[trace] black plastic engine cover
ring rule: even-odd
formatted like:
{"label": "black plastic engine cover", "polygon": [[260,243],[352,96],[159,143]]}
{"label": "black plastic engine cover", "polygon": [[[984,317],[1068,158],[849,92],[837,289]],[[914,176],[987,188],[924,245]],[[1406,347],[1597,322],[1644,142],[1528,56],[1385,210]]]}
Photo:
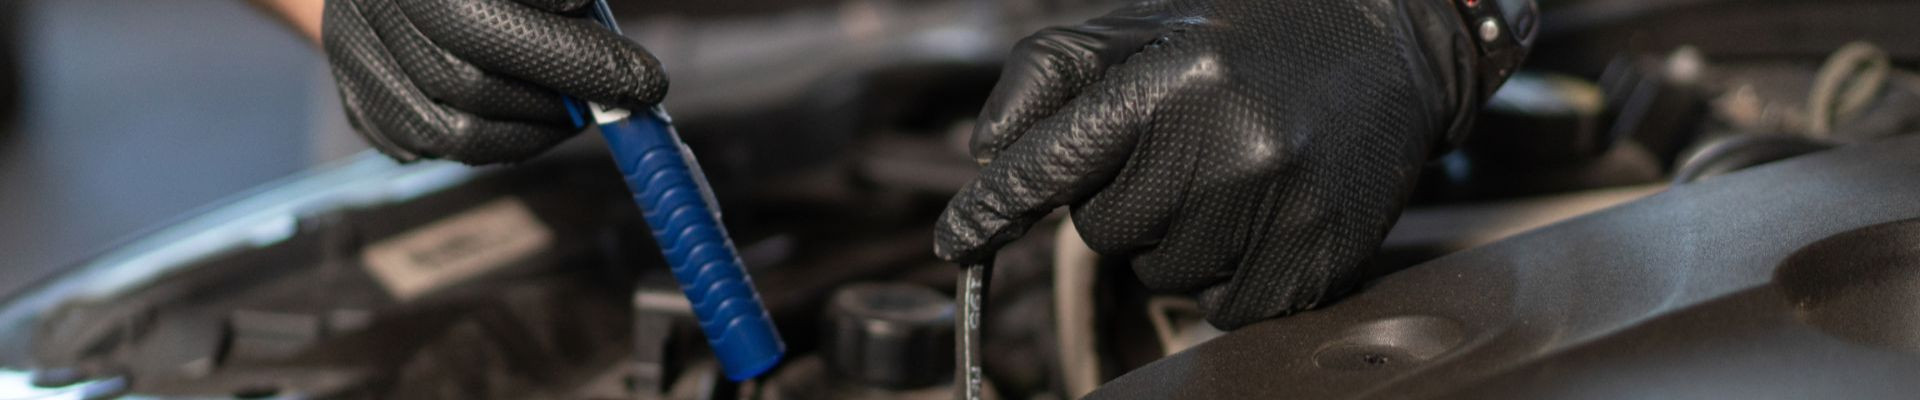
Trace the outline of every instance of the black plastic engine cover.
{"label": "black plastic engine cover", "polygon": [[1354,398],[1911,398],[1920,388],[1920,282],[1920,212],[1920,137],[1906,137],[1786,160],[1671,189],[1651,197],[1439,259],[1378,280],[1347,299],[1323,309],[1253,325],[1133,371],[1088,396],[1093,399]]}

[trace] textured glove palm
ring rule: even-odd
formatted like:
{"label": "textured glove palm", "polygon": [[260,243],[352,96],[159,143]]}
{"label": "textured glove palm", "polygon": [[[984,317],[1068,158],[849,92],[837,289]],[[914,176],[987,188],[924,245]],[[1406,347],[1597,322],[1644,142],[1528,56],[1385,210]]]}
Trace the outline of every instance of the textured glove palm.
{"label": "textured glove palm", "polygon": [[1350,284],[1357,266],[1373,253],[1397,217],[1423,163],[1463,128],[1479,97],[1469,38],[1458,14],[1441,0],[1171,0],[1144,2],[1077,26],[1045,30],[1019,42],[974,132],[973,151],[986,167],[951,202],[938,223],[936,253],[952,261],[973,261],[987,256],[1058,206],[1071,206],[1076,226],[1091,247],[1105,255],[1130,258],[1140,280],[1155,290],[1196,294],[1213,325],[1229,329],[1314,306]]}
{"label": "textured glove palm", "polygon": [[329,0],[325,8],[323,40],[350,122],[379,150],[398,159],[445,158],[473,164],[517,161],[536,155],[580,131],[565,108],[561,94],[636,109],[658,103],[668,87],[655,58],[638,45],[597,25],[585,15],[589,0]]}

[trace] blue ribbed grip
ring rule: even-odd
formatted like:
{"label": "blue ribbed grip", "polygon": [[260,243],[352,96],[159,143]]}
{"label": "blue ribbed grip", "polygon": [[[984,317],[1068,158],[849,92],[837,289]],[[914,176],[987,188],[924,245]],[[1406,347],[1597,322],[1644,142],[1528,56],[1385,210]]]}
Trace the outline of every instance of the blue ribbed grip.
{"label": "blue ribbed grip", "polygon": [[667,117],[658,110],[636,110],[631,117],[599,126],[628,185],[666,259],[685,294],[729,380],[741,381],[761,375],[781,361],[785,348],[725,230],[710,191],[694,157],[678,139]]}

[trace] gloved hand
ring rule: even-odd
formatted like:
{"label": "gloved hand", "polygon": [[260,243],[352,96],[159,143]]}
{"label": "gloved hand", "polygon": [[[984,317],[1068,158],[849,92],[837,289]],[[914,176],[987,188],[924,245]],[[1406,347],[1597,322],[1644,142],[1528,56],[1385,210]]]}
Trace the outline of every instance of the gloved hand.
{"label": "gloved hand", "polygon": [[[1477,106],[1519,60],[1506,50],[1510,62],[1489,62],[1478,49],[1487,36],[1452,4],[1444,0],[1169,0],[1142,2],[1078,26],[1047,29],[1019,42],[979,120],[971,145],[985,169],[951,201],[936,228],[936,254],[953,262],[979,261],[1059,206],[1071,206],[1074,223],[1090,246],[1105,256],[1130,258],[1136,273],[1150,289],[1196,295],[1212,324],[1225,330],[1315,306],[1354,282],[1354,270],[1374,252],[1399,214],[1425,160],[1460,138]],[[1520,30],[1530,35],[1531,19]]]}
{"label": "gloved hand", "polygon": [[668,86],[657,60],[642,47],[596,24],[588,16],[589,0],[329,0],[326,5],[322,37],[350,122],[379,150],[398,159],[445,158],[472,164],[519,161],[536,155],[581,131],[565,108],[561,95],[639,110],[660,102]]}

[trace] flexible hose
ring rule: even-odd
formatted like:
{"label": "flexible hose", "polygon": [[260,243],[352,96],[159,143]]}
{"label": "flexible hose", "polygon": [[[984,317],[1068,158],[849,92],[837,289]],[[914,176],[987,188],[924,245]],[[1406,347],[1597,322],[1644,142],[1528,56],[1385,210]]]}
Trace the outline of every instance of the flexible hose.
{"label": "flexible hose", "polygon": [[1863,42],[1854,42],[1843,47],[1832,55],[1819,71],[1807,103],[1810,119],[1809,133],[1816,139],[1830,139],[1836,121],[1850,118],[1862,111],[1875,99],[1888,81],[1891,65],[1887,54],[1877,46]]}

